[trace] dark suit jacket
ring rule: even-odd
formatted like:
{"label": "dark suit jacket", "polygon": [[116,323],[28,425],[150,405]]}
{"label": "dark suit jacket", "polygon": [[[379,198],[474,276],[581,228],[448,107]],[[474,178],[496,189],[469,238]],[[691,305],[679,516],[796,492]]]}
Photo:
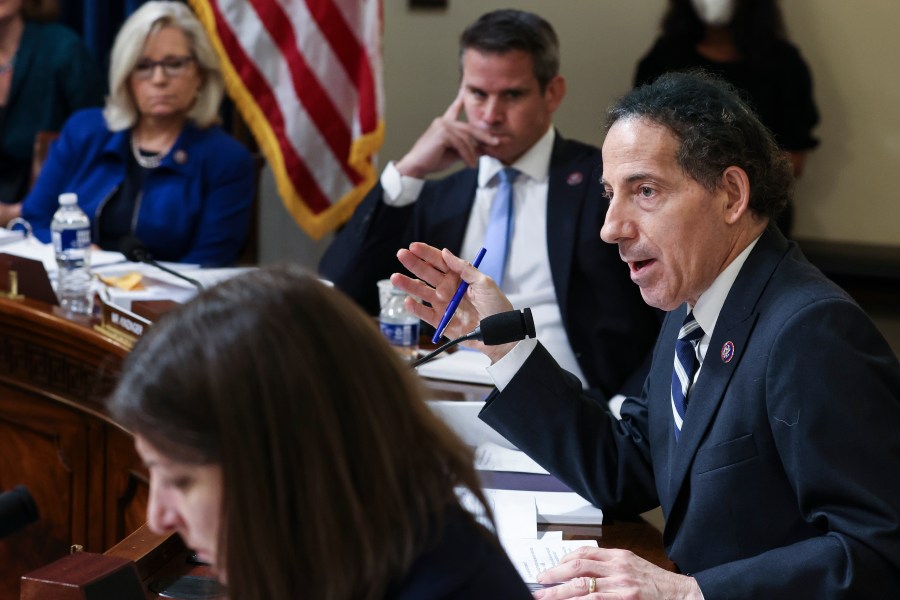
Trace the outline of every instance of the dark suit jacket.
{"label": "dark suit jacket", "polygon": [[385,594],[385,599],[400,600],[532,600],[532,595],[496,539],[491,539],[491,534],[476,526],[457,507],[447,511],[443,532],[433,540],[433,545],[417,558],[407,572]]}
{"label": "dark suit jacket", "polygon": [[[625,400],[622,422],[613,421],[581,398],[577,383],[566,377],[539,346],[505,390],[490,398],[481,418],[610,515],[648,509],[660,502],[666,517],[664,539],[669,556],[683,572],[695,576],[707,600],[722,598],[877,598],[894,595],[900,587],[900,363],[861,308],[805,260],[798,248],[772,227],[765,232],[743,266],[720,313],[700,374],[691,390],[680,442],[674,439],[670,391],[675,343],[685,307],[668,315],[653,354],[653,363],[642,396]],[[734,346],[733,359],[720,351],[729,342]]]}
{"label": "dark suit jacket", "polygon": [[[607,205],[599,185],[601,159],[599,149],[557,135],[551,157],[547,211],[547,238],[550,267],[564,325],[570,344],[591,388],[607,397],[618,392],[637,393],[646,374],[649,353],[659,328],[658,313],[644,304],[637,288],[629,279],[627,266],[620,260],[616,246],[602,242],[599,236]],[[416,240],[459,254],[477,187],[477,169],[465,169],[443,179],[426,183],[417,202],[402,208],[389,207],[382,202],[383,191],[379,184],[369,193],[327,251],[319,266],[320,274],[356,300],[371,314],[378,314],[377,283],[402,267],[396,259],[396,251]]]}

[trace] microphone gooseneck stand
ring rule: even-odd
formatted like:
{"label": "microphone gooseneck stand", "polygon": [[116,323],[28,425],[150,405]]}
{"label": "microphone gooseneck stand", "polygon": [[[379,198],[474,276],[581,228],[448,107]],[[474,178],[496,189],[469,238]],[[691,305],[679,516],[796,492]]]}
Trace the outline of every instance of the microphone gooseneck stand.
{"label": "microphone gooseneck stand", "polygon": [[480,323],[473,331],[461,337],[448,341],[430,353],[412,363],[412,367],[418,367],[431,361],[450,348],[464,341],[471,340],[478,340],[490,346],[514,342],[535,337],[535,327],[531,309],[527,308],[520,311],[516,310],[500,313],[486,317]]}

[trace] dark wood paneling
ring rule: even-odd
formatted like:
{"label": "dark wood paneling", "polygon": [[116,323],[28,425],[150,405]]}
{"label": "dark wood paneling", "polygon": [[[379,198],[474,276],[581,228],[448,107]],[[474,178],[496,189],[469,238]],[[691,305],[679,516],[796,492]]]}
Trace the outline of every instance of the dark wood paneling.
{"label": "dark wood paneling", "polygon": [[20,576],[66,555],[73,544],[82,545],[86,551],[101,553],[143,524],[147,493],[146,480],[128,434],[109,421],[104,414],[103,399],[111,389],[128,349],[94,331],[88,322],[74,322],[63,317],[57,308],[27,300],[17,302],[0,299],[0,492],[24,483],[38,505],[39,521],[0,541],[0,600],[18,598]]}

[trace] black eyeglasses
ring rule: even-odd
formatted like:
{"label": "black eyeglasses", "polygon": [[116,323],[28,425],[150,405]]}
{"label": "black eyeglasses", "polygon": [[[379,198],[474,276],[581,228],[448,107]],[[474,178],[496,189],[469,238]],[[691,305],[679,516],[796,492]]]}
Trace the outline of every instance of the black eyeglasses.
{"label": "black eyeglasses", "polygon": [[134,76],[140,79],[151,79],[155,72],[156,67],[162,67],[165,76],[172,78],[184,76],[187,72],[189,66],[196,60],[191,56],[176,56],[174,57],[167,57],[159,61],[155,61],[147,59],[140,60],[135,66],[132,72]]}

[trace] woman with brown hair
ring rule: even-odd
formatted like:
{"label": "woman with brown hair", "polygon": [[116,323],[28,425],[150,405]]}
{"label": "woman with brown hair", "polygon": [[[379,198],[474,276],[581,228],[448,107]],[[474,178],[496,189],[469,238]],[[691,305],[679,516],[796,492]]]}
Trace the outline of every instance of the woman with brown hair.
{"label": "woman with brown hair", "polygon": [[210,289],[154,326],[132,352],[110,404],[112,415],[135,435],[136,446],[150,472],[149,525],[156,531],[179,531],[186,544],[217,569],[233,600],[299,598],[524,598],[531,597],[493,535],[460,505],[455,488],[468,488],[486,507],[468,449],[430,411],[411,372],[388,347],[373,322],[342,294],[291,268],[259,270]]}

